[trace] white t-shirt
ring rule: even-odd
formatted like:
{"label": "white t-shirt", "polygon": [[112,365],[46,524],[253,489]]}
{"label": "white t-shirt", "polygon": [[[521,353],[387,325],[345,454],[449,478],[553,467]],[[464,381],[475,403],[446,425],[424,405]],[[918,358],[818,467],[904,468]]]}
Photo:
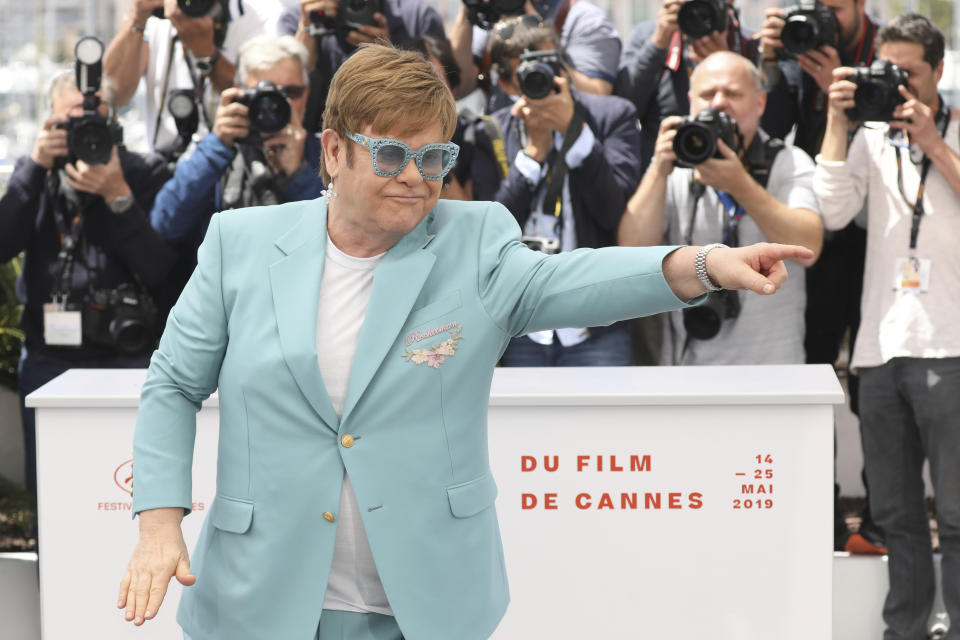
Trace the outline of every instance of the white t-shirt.
{"label": "white t-shirt", "polygon": [[[374,271],[383,255],[366,258],[352,257],[339,250],[328,237],[321,286],[318,312],[316,344],[319,364],[326,389],[338,416],[342,416],[351,369],[372,290]],[[323,605],[325,609],[393,615],[381,583],[369,545],[349,477],[345,472],[340,501],[333,561]]]}
{"label": "white t-shirt", "polygon": [[[178,40],[174,43],[175,30],[169,20],[150,17],[145,24],[144,39],[149,44],[149,55],[146,72],[143,79],[146,94],[145,115],[148,147],[150,151],[171,146],[178,139],[175,122],[167,107],[169,92],[174,89],[192,89],[194,85],[191,79],[189,67],[184,56],[183,44]],[[278,21],[284,6],[276,0],[229,0],[230,20],[220,55],[235,65],[241,45],[249,39],[262,34],[276,35]],[[203,96],[208,115],[213,119],[220,96],[212,87],[209,79]],[[202,136],[209,132],[202,119],[197,133]],[[157,126],[158,112],[160,116],[159,132]],[[239,11],[242,3],[243,12]]]}

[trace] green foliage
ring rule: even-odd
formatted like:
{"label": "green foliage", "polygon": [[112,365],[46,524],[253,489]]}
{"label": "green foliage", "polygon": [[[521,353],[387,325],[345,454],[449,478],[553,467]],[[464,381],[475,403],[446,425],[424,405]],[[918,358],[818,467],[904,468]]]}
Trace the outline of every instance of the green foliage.
{"label": "green foliage", "polygon": [[26,489],[24,485],[12,482],[0,474],[0,551],[25,551],[35,548],[35,543],[30,534],[36,528],[36,510],[35,501]]}
{"label": "green foliage", "polygon": [[8,263],[0,265],[0,385],[7,387],[15,391],[17,387],[17,367],[22,341],[24,336],[20,326],[20,315],[22,308],[15,294],[15,282],[21,270],[21,258],[16,258]]}

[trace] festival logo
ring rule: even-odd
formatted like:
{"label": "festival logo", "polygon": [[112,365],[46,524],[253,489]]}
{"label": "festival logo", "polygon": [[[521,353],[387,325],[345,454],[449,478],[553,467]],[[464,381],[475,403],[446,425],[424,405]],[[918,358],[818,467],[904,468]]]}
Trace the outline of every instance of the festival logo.
{"label": "festival logo", "polygon": [[133,483],[133,460],[131,459],[120,464],[114,471],[114,483],[123,491],[132,497]]}

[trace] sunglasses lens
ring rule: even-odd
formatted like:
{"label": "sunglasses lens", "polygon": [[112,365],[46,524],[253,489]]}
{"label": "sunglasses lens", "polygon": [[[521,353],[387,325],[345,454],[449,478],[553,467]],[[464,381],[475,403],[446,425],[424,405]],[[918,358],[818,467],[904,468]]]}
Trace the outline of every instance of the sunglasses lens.
{"label": "sunglasses lens", "polygon": [[446,149],[436,148],[431,148],[424,153],[421,164],[423,172],[427,177],[437,177],[441,176],[445,167],[449,164],[451,157],[450,151]]}
{"label": "sunglasses lens", "polygon": [[377,153],[377,166],[381,172],[389,173],[400,170],[406,158],[406,153],[404,148],[395,144],[386,143],[380,146]]}
{"label": "sunglasses lens", "polygon": [[288,85],[283,88],[285,94],[288,98],[292,100],[296,100],[302,98],[305,92],[306,87],[301,85]]}

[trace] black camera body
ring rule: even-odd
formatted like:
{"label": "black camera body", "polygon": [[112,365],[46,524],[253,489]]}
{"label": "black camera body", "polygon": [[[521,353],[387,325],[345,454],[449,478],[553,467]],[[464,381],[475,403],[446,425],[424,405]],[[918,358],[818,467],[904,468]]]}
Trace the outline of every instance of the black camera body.
{"label": "black camera body", "polygon": [[733,118],[724,112],[711,107],[704,110],[694,116],[687,116],[676,128],[676,133],[673,143],[673,149],[677,157],[675,165],[681,167],[692,168],[710,159],[723,157],[718,148],[717,141],[722,140],[735,152],[742,151],[743,139],[738,126]]}
{"label": "black camera body", "polygon": [[526,51],[521,55],[517,73],[518,83],[523,94],[532,99],[541,99],[546,97],[557,89],[553,79],[560,74],[563,67],[559,54],[554,50],[546,51]]}
{"label": "black camera body", "polygon": [[291,108],[284,93],[272,82],[264,80],[260,82],[253,88],[245,90],[234,102],[238,102],[247,106],[250,125],[251,137],[256,133],[274,134],[282,130],[289,124],[291,116]]}
{"label": "black camera body", "polygon": [[157,338],[157,308],[149,295],[139,291],[133,284],[125,283],[113,289],[95,290],[90,292],[84,301],[81,320],[83,335],[90,342],[115,349],[127,355],[142,355],[152,350]]}
{"label": "black camera body", "polygon": [[818,0],[800,0],[799,4],[788,9],[781,35],[781,40],[784,46],[775,53],[782,59],[793,58],[808,51],[826,45],[835,46],[839,30],[836,18],[832,10],[824,5]]}
{"label": "black camera body", "polygon": [[871,65],[858,67],[849,79],[857,86],[854,96],[855,107],[846,110],[848,118],[852,121],[883,121],[888,122],[894,120],[893,111],[906,101],[898,90],[899,85],[908,86],[908,75],[902,68],[886,60],[876,59]]}
{"label": "black camera body", "polygon": [[463,0],[463,4],[467,8],[468,18],[470,23],[487,31],[503,17],[522,15],[524,11],[525,0],[491,0],[487,3],[482,0]]}
{"label": "black camera body", "polygon": [[115,121],[99,113],[99,99],[94,96],[95,100],[88,106],[86,96],[84,100],[84,111],[82,115],[69,118],[66,123],[56,125],[56,128],[67,130],[67,142],[69,155],[65,162],[76,164],[76,160],[81,160],[90,165],[99,164],[105,164],[109,161],[114,145],[120,145],[123,141],[123,131],[121,126]]}
{"label": "black camera body", "polygon": [[705,303],[699,306],[683,309],[683,322],[685,330],[688,336],[697,340],[708,340],[714,338],[719,332],[724,320],[735,320],[740,314],[742,308],[738,292],[733,290],[720,290],[709,294]]}
{"label": "black camera body", "polygon": [[678,15],[678,25],[681,32],[685,35],[695,38],[700,38],[715,32],[723,32],[730,26],[729,13],[730,7],[727,0],[687,0],[680,8]]}
{"label": "black camera body", "polygon": [[339,0],[337,14],[336,16],[329,16],[318,10],[309,12],[310,36],[336,35],[341,38],[345,38],[350,31],[365,25],[377,25],[373,15],[378,12],[383,13],[383,0]]}

